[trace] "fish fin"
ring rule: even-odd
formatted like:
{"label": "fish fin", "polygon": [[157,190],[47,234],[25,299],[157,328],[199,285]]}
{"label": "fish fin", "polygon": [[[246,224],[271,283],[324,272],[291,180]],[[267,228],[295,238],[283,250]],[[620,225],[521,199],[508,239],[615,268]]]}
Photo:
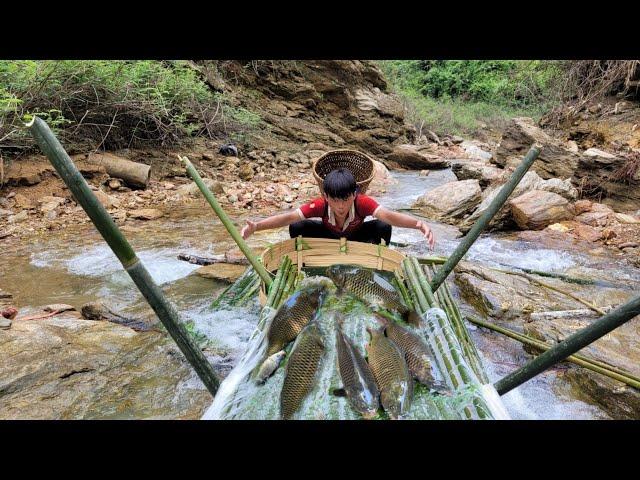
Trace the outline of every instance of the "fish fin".
{"label": "fish fin", "polygon": [[332,396],[333,395],[339,397],[346,397],[346,392],[344,388],[336,388],[331,391]]}

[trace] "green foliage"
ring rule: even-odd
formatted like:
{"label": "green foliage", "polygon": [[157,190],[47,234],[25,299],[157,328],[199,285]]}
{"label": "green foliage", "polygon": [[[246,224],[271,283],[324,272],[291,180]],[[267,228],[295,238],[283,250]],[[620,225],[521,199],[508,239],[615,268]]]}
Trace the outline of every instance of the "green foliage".
{"label": "green foliage", "polygon": [[473,133],[482,123],[499,124],[514,116],[524,115],[538,117],[555,102],[554,85],[561,71],[561,63],[550,61],[525,61],[411,60],[383,61],[379,63],[395,91],[407,101],[416,123],[424,122],[427,128],[453,133]]}
{"label": "green foliage", "polygon": [[246,110],[230,107],[224,95],[214,92],[199,78],[198,73],[182,61],[87,61],[65,60],[61,61],[0,61],[0,139],[11,130],[19,130],[12,138],[28,143],[28,138],[19,128],[25,114],[41,115],[51,126],[68,137],[67,141],[90,139],[107,147],[119,148],[142,144],[159,144],[176,143],[186,138],[204,134],[211,137],[228,136],[227,129],[250,130],[259,124],[259,117]]}

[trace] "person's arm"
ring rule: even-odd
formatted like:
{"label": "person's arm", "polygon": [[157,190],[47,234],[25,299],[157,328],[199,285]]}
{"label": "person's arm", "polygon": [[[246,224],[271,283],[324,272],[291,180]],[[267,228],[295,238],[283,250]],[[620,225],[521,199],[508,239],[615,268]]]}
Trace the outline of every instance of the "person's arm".
{"label": "person's arm", "polygon": [[393,226],[405,228],[411,228],[420,230],[425,238],[428,242],[431,249],[433,249],[435,244],[435,238],[432,231],[426,223],[415,218],[415,217],[405,214],[393,211],[380,206],[375,213],[375,218],[385,222]]}
{"label": "person's arm", "polygon": [[241,232],[242,237],[246,240],[251,235],[257,231],[265,230],[287,226],[301,219],[297,209],[286,213],[278,214],[256,222],[253,222],[247,219],[246,223]]}

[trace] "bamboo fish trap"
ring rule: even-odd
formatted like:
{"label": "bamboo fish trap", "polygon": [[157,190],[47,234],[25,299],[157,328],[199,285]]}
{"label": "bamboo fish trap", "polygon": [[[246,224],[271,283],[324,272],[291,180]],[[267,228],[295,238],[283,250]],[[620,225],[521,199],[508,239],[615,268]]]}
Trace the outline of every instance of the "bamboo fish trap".
{"label": "bamboo fish trap", "polygon": [[[262,262],[268,272],[274,272],[278,270],[285,255],[291,261],[290,268],[298,273],[305,267],[326,267],[336,264],[352,264],[374,269],[396,273],[401,273],[401,264],[405,257],[402,253],[391,249],[382,244],[378,245],[347,240],[343,237],[339,240],[330,239],[298,237],[280,242],[264,250],[261,255]],[[262,283],[259,296],[261,305],[264,305],[267,299],[264,282]]]}

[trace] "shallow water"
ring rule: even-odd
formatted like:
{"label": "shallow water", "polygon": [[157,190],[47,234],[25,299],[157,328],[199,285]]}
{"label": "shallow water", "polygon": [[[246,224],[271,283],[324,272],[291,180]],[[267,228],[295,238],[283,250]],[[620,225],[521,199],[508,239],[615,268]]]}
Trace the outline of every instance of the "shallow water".
{"label": "shallow water", "polygon": [[[210,312],[211,301],[226,287],[224,283],[200,277],[192,273],[199,267],[176,259],[179,252],[204,256],[224,252],[235,245],[209,208],[203,204],[175,211],[157,221],[128,223],[125,234],[156,282],[161,285],[170,301],[176,305],[184,321],[192,320],[197,330],[211,339],[208,354],[218,371],[226,375],[242,355],[259,319],[259,307],[256,301],[245,310]],[[23,244],[0,254],[0,288],[11,293],[23,316],[36,312],[38,307],[52,303],[68,303],[79,309],[86,302],[101,300],[111,308],[149,319],[155,316],[104,241],[91,224],[65,230],[29,244]],[[468,254],[468,258],[489,265],[507,265],[574,274],[579,273],[598,278],[608,269],[621,279],[640,281],[639,271],[615,259],[604,258],[579,251],[543,248],[502,235],[489,234],[481,237]],[[574,398],[557,370],[552,370],[503,397],[512,418],[540,419],[607,418],[603,411]],[[496,380],[528,360],[520,345],[514,341],[472,328],[472,336],[476,340],[491,379]],[[387,192],[377,197],[380,203],[391,208],[409,207],[415,198],[429,189],[455,178],[449,170],[440,170],[422,178],[415,172],[393,172],[400,184],[387,187]],[[457,246],[460,234],[455,227],[431,222],[438,240],[434,254],[448,254]],[[391,240],[410,244],[403,251],[420,255],[431,254],[417,230],[395,229]],[[249,242],[252,247],[262,247],[289,237],[286,229],[255,234]],[[205,388],[195,377],[192,383],[181,388]],[[237,224],[243,223],[245,218],[237,218]]]}

